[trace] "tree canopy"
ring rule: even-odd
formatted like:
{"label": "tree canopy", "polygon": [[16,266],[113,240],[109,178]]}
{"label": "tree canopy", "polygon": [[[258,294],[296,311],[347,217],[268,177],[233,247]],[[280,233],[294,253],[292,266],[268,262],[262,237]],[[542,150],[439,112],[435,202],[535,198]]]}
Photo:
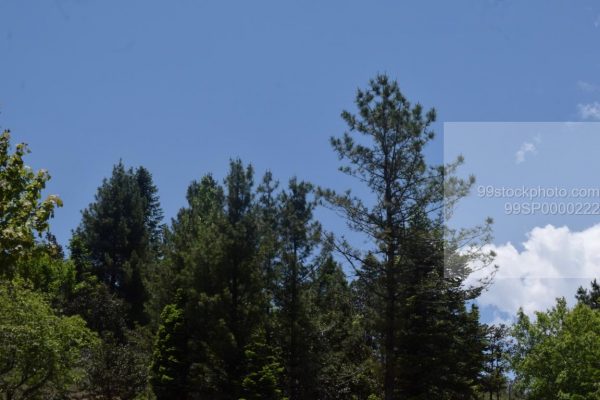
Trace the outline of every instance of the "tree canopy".
{"label": "tree canopy", "polygon": [[[339,170],[355,179],[354,191],[336,192],[294,176],[281,185],[270,170],[257,179],[253,165],[234,158],[222,179],[207,173],[188,184],[184,206],[165,224],[159,194],[150,171],[143,166],[129,167],[120,159],[98,187],[93,200],[83,211],[65,252],[49,230],[55,208],[63,205],[57,196],[42,197],[50,175],[45,171],[33,172],[23,161],[28,151],[24,143],[11,147],[8,131],[0,137],[0,400],[25,399],[340,400],[507,399],[600,399],[600,289],[596,280],[576,293],[577,305],[570,309],[562,298],[553,309],[530,316],[520,311],[513,326],[481,324],[477,298],[491,280],[490,276],[469,287],[465,282],[475,265],[489,266],[495,254],[481,250],[491,239],[491,220],[474,227],[453,230],[446,224],[456,205],[470,191],[475,178],[460,179],[455,173],[464,160],[438,166],[426,151],[434,136],[435,111],[407,101],[396,81],[379,74],[355,95],[356,110],[341,113],[348,130],[330,141],[342,164]],[[323,206],[336,210],[363,240],[351,247],[342,230],[329,233],[320,223],[318,209]]]}

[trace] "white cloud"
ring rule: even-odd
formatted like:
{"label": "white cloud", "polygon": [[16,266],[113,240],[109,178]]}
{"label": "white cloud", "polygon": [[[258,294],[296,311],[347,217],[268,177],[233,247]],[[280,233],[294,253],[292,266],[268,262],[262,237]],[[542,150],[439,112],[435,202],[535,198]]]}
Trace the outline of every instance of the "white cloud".
{"label": "white cloud", "polygon": [[[493,283],[478,299],[480,306],[495,306],[501,311],[514,316],[521,306],[527,314],[532,315],[534,311],[542,311],[554,305],[556,297],[564,297],[572,303],[578,286],[586,287],[592,279],[600,277],[600,223],[580,232],[570,231],[568,227],[555,227],[551,225],[537,227],[530,231],[521,251],[509,242],[503,245],[492,245],[488,248],[498,254],[494,262],[499,267]],[[470,276],[469,282],[474,282],[486,273],[482,271]]]}
{"label": "white cloud", "polygon": [[[517,152],[515,154],[515,160],[516,164],[519,164],[524,162],[528,153],[536,153],[536,147],[533,143],[529,142],[522,142],[521,146]],[[536,137],[536,141],[541,140],[537,135]]]}
{"label": "white cloud", "polygon": [[589,120],[591,119],[596,120],[600,120],[600,104],[598,101],[593,103],[583,104],[578,104],[578,110],[580,118],[585,120]]}

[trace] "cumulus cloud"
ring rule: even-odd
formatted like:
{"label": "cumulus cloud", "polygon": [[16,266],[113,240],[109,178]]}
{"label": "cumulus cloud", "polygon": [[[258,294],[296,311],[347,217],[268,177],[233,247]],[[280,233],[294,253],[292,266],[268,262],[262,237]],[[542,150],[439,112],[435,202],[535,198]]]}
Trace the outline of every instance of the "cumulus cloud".
{"label": "cumulus cloud", "polygon": [[578,104],[578,112],[581,119],[588,120],[600,120],[600,102],[594,102],[593,103],[583,104]]}
{"label": "cumulus cloud", "polygon": [[[555,227],[551,225],[535,228],[528,233],[527,240],[522,244],[523,249],[519,250],[510,242],[503,245],[490,245],[487,250],[493,250],[497,255],[494,263],[499,266],[493,284],[477,299],[480,306],[496,307],[499,311],[514,315],[521,306],[527,314],[532,315],[534,311],[542,311],[554,305],[556,297],[564,297],[572,302],[578,286],[588,286],[592,279],[600,277],[600,224],[578,232],[571,231],[568,227]],[[482,271],[471,276],[468,283],[474,282],[486,273]]]}

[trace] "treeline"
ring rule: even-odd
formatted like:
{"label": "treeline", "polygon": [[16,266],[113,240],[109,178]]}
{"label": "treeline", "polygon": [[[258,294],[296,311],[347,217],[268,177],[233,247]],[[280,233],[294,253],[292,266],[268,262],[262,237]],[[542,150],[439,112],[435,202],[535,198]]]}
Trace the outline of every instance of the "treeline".
{"label": "treeline", "polygon": [[[166,225],[153,177],[145,167],[129,168],[120,161],[98,189],[94,200],[82,213],[81,223],[73,232],[67,257],[48,229],[48,222],[61,200],[53,195],[42,201],[41,194],[50,175],[43,171],[35,173],[24,165],[25,145],[10,148],[8,131],[0,138],[0,399],[369,399],[472,399],[493,397],[584,399],[600,397],[599,289],[579,292],[580,305],[570,311],[563,302],[533,323],[522,312],[514,328],[482,325],[474,301],[488,282],[469,288],[464,284],[474,260],[489,265],[494,254],[463,250],[466,243],[484,244],[490,240],[490,220],[478,227],[453,232],[443,225],[457,201],[468,193],[474,179],[461,180],[452,174],[463,160],[444,166],[430,165],[423,152],[433,136],[434,111],[410,104],[387,76],[378,76],[356,95],[357,114],[342,112],[349,131],[330,141],[343,164],[340,170],[368,188],[373,197],[366,199],[314,186],[295,177],[281,184],[269,172],[258,178],[250,165],[233,159],[223,183],[208,174],[188,185],[186,206]],[[364,248],[354,248],[338,233],[325,232],[313,214],[318,206],[330,207],[345,218],[349,226],[368,240]],[[561,358],[568,355],[573,367],[585,365],[585,373],[568,370]],[[591,353],[577,361],[579,346]],[[552,373],[554,382],[543,386]],[[554,350],[555,356],[539,361]]]}

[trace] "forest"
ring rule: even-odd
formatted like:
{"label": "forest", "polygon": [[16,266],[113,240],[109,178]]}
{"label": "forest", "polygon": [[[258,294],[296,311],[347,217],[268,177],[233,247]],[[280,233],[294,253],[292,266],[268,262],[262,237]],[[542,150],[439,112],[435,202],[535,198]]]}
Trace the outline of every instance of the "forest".
{"label": "forest", "polygon": [[[167,399],[262,400],[346,399],[387,400],[520,399],[600,400],[600,284],[596,281],[572,294],[577,305],[571,306],[561,297],[550,310],[539,310],[533,318],[520,310],[512,326],[482,324],[476,299],[493,281],[493,267],[488,277],[475,285],[464,284],[475,264],[493,265],[494,254],[483,250],[492,236],[492,220],[482,221],[480,226],[450,229],[446,222],[459,201],[469,194],[476,178],[460,178],[461,159],[445,165],[434,164],[424,151],[434,138],[435,109],[428,110],[404,97],[397,82],[385,75],[377,75],[355,94],[355,109],[340,113],[348,129],[329,140],[340,161],[340,173],[354,178],[355,186],[341,193],[294,177],[279,183],[271,172],[256,177],[252,165],[233,157],[225,180],[219,181],[209,172],[190,183],[185,194],[186,204],[171,221],[165,221],[157,188],[148,169],[118,161],[98,189],[64,249],[52,234],[51,224],[56,208],[63,206],[59,196],[45,194],[50,172],[27,167],[28,146],[12,143],[8,129],[0,137],[0,399]],[[319,206],[334,211],[365,244],[359,248],[344,239],[344,232],[327,232],[314,215]],[[365,199],[354,194],[359,187],[371,194]]]}

